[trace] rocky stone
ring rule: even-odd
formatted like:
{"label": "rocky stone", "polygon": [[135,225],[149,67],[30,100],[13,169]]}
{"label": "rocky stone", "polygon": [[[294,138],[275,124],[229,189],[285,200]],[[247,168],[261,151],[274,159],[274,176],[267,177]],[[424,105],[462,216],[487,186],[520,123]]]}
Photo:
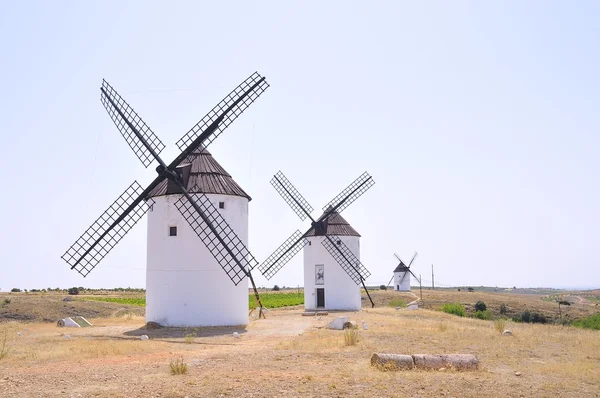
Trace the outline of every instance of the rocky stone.
{"label": "rocky stone", "polygon": [[327,327],[329,328],[327,329],[339,330],[343,330],[344,328],[344,324],[349,321],[349,317],[338,317],[328,323]]}
{"label": "rocky stone", "polygon": [[158,323],[153,321],[148,321],[146,325],[146,329],[151,330],[159,329],[163,326]]}
{"label": "rocky stone", "polygon": [[146,335],[141,335],[140,338],[140,340],[145,341],[149,340],[149,337]]}
{"label": "rocky stone", "polygon": [[502,334],[504,336],[513,336],[513,335],[512,331],[511,331],[507,329],[508,330],[504,330]]}
{"label": "rocky stone", "polygon": [[349,322],[345,322],[343,326],[344,329],[358,329],[358,324],[354,321],[347,321]]}

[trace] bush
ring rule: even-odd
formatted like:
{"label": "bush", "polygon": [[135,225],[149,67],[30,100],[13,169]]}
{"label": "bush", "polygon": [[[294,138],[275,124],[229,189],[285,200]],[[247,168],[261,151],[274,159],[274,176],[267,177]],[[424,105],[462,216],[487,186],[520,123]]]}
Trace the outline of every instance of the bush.
{"label": "bush", "polygon": [[11,303],[11,299],[9,298],[5,298],[4,301],[5,306],[6,304],[10,304]]}
{"label": "bush", "polygon": [[12,287],[11,292],[21,292],[21,289],[17,288],[13,288]]}
{"label": "bush", "polygon": [[478,311],[483,312],[487,310],[487,308],[486,304],[482,301],[478,301],[475,305],[475,310]]}
{"label": "bush", "polygon": [[394,308],[399,307],[403,308],[407,306],[407,304],[405,300],[399,297],[397,297],[390,300],[389,305],[389,306]]}
{"label": "bush", "polygon": [[464,307],[459,303],[447,303],[443,305],[442,310],[444,312],[462,317],[464,317],[466,314]]}
{"label": "bush", "polygon": [[279,286],[277,285],[273,285],[275,286],[271,289],[274,291],[279,291],[281,290]]}
{"label": "bush", "polygon": [[78,295],[79,293],[79,289],[77,287],[73,287],[69,289],[68,290],[68,294],[71,295]]}
{"label": "bush", "polygon": [[170,370],[172,375],[186,374],[188,370],[187,364],[182,360],[184,359],[180,357],[180,358],[173,360],[170,361]]}
{"label": "bush", "polygon": [[468,291],[471,292],[475,291],[474,290],[474,288],[470,287],[468,287]]}
{"label": "bush", "polygon": [[501,313],[499,314],[506,315],[508,311],[508,308],[505,303],[501,304],[499,312]]}
{"label": "bush", "polygon": [[547,321],[546,317],[542,314],[536,313],[532,313],[526,310],[519,314],[517,317],[513,318],[513,320],[517,322],[530,323],[540,323],[544,324],[548,322]]}
{"label": "bush", "polygon": [[379,288],[381,290],[387,290],[387,286],[385,285],[380,285]]}
{"label": "bush", "polygon": [[476,311],[474,315],[474,319],[475,318],[483,320],[493,320],[494,317],[492,312],[489,310],[486,310],[482,311]]}
{"label": "bush", "polygon": [[600,313],[573,322],[572,325],[578,327],[582,328],[586,328],[596,330],[600,330]]}

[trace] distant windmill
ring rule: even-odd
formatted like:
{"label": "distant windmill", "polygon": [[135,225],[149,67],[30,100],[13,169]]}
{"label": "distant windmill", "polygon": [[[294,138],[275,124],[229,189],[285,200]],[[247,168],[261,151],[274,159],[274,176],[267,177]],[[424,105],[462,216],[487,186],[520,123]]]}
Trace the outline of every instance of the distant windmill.
{"label": "distant windmill", "polygon": [[[313,209],[280,170],[271,180],[271,184],[302,221],[308,217],[311,221],[311,226],[303,235],[298,229],[272,254],[258,268],[266,278],[270,279],[304,247],[304,279],[305,309],[310,310],[318,308],[357,310],[361,308],[360,288],[356,285],[362,284],[373,307],[374,305],[364,281],[371,274],[359,260],[359,235],[340,214],[346,208],[374,184],[372,177],[365,172],[332,200],[323,207],[324,213],[316,220],[310,215]],[[325,289],[329,291],[327,301],[325,297]],[[334,259],[335,267],[330,265]]]}
{"label": "distant windmill", "polygon": [[410,274],[420,283],[420,279],[409,269],[412,265],[418,254],[419,253],[415,252],[410,262],[407,266],[399,256],[398,254],[394,253],[394,255],[399,262],[396,268],[394,269],[392,278],[390,281],[394,280],[394,290],[399,291],[410,291]]}
{"label": "distant windmill", "polygon": [[265,78],[254,72],[220,102],[176,143],[181,152],[168,166],[158,155],[166,147],[123,98],[104,80],[101,87],[101,101],[128,144],[146,168],[156,160],[158,177],[144,190],[135,180],[125,191],[81,236],[62,257],[71,267],[85,277],[149,210],[148,232],[147,297],[146,320],[174,326],[240,325],[248,322],[247,279],[251,282],[258,305],[262,309],[251,271],[258,263],[247,249],[247,210],[249,197],[220,166],[205,149],[269,87]]}

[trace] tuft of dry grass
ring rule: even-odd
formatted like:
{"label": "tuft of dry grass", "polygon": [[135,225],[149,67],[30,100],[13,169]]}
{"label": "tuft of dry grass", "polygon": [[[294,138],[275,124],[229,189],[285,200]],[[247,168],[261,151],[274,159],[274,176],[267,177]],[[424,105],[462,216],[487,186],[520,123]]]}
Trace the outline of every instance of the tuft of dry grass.
{"label": "tuft of dry grass", "polygon": [[188,365],[184,362],[182,357],[170,360],[170,371],[172,375],[175,375],[186,374],[188,370]]}
{"label": "tuft of dry grass", "polygon": [[349,328],[344,330],[344,342],[346,346],[352,346],[356,345],[359,339],[359,333],[358,329]]}
{"label": "tuft of dry grass", "polygon": [[194,329],[194,331],[190,333],[186,333],[185,338],[185,343],[188,344],[192,344],[194,341],[197,335],[198,329]]}
{"label": "tuft of dry grass", "polygon": [[440,322],[438,325],[438,330],[441,332],[445,332],[448,328],[448,327],[447,323],[444,322]]}
{"label": "tuft of dry grass", "polygon": [[494,322],[494,327],[499,333],[503,333],[506,328],[506,323],[507,323],[505,319],[496,319]]}
{"label": "tuft of dry grass", "polygon": [[0,360],[4,359],[8,354],[9,349],[7,345],[7,330],[3,330],[3,335],[2,342],[0,345]]}

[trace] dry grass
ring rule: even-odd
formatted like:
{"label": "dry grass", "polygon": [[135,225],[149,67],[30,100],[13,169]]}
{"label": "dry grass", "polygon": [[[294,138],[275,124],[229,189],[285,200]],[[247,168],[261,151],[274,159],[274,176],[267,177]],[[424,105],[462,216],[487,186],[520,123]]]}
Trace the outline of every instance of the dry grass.
{"label": "dry grass", "polygon": [[181,357],[170,361],[170,371],[172,375],[176,375],[187,374],[188,370],[188,366],[187,365],[184,361]]}
{"label": "dry grass", "polygon": [[8,354],[9,349],[7,345],[7,331],[3,329],[2,336],[3,337],[0,337],[1,342],[0,345],[0,360],[4,359]]}
{"label": "dry grass", "polygon": [[501,319],[496,319],[494,322],[494,326],[496,330],[500,333],[503,333],[506,329],[506,325],[507,323],[505,319],[499,318]]}
{"label": "dry grass", "polygon": [[[400,311],[387,307],[344,314],[356,321],[364,320],[369,326],[368,330],[361,330],[358,344],[347,346],[341,332],[324,328],[333,316],[301,317],[300,311],[280,310],[270,312],[268,319],[253,322],[245,329],[237,329],[244,338],[234,339],[229,328],[201,328],[192,343],[187,344],[185,329],[161,329],[153,334],[143,328],[144,318],[135,316],[129,317],[90,319],[95,327],[78,329],[58,328],[53,324],[11,322],[2,324],[11,353],[0,362],[0,396],[53,396],[67,390],[72,396],[123,397],[145,397],[151,391],[162,396],[249,396],[260,397],[283,396],[391,396],[458,396],[462,397],[503,396],[541,397],[545,396],[594,397],[600,390],[600,332],[564,326],[510,323],[513,337],[501,336],[494,322],[460,317],[430,310]],[[481,362],[481,370],[473,372],[413,370],[383,373],[369,365],[372,352],[403,354],[440,354],[461,353],[477,355]],[[172,377],[164,366],[176,357],[185,366],[190,377]],[[139,341],[140,334],[152,335],[149,341]],[[64,339],[63,332],[72,335],[70,340]]]}
{"label": "dry grass", "polygon": [[354,328],[349,328],[344,330],[344,344],[347,346],[353,346],[357,344],[359,340],[359,330]]}

